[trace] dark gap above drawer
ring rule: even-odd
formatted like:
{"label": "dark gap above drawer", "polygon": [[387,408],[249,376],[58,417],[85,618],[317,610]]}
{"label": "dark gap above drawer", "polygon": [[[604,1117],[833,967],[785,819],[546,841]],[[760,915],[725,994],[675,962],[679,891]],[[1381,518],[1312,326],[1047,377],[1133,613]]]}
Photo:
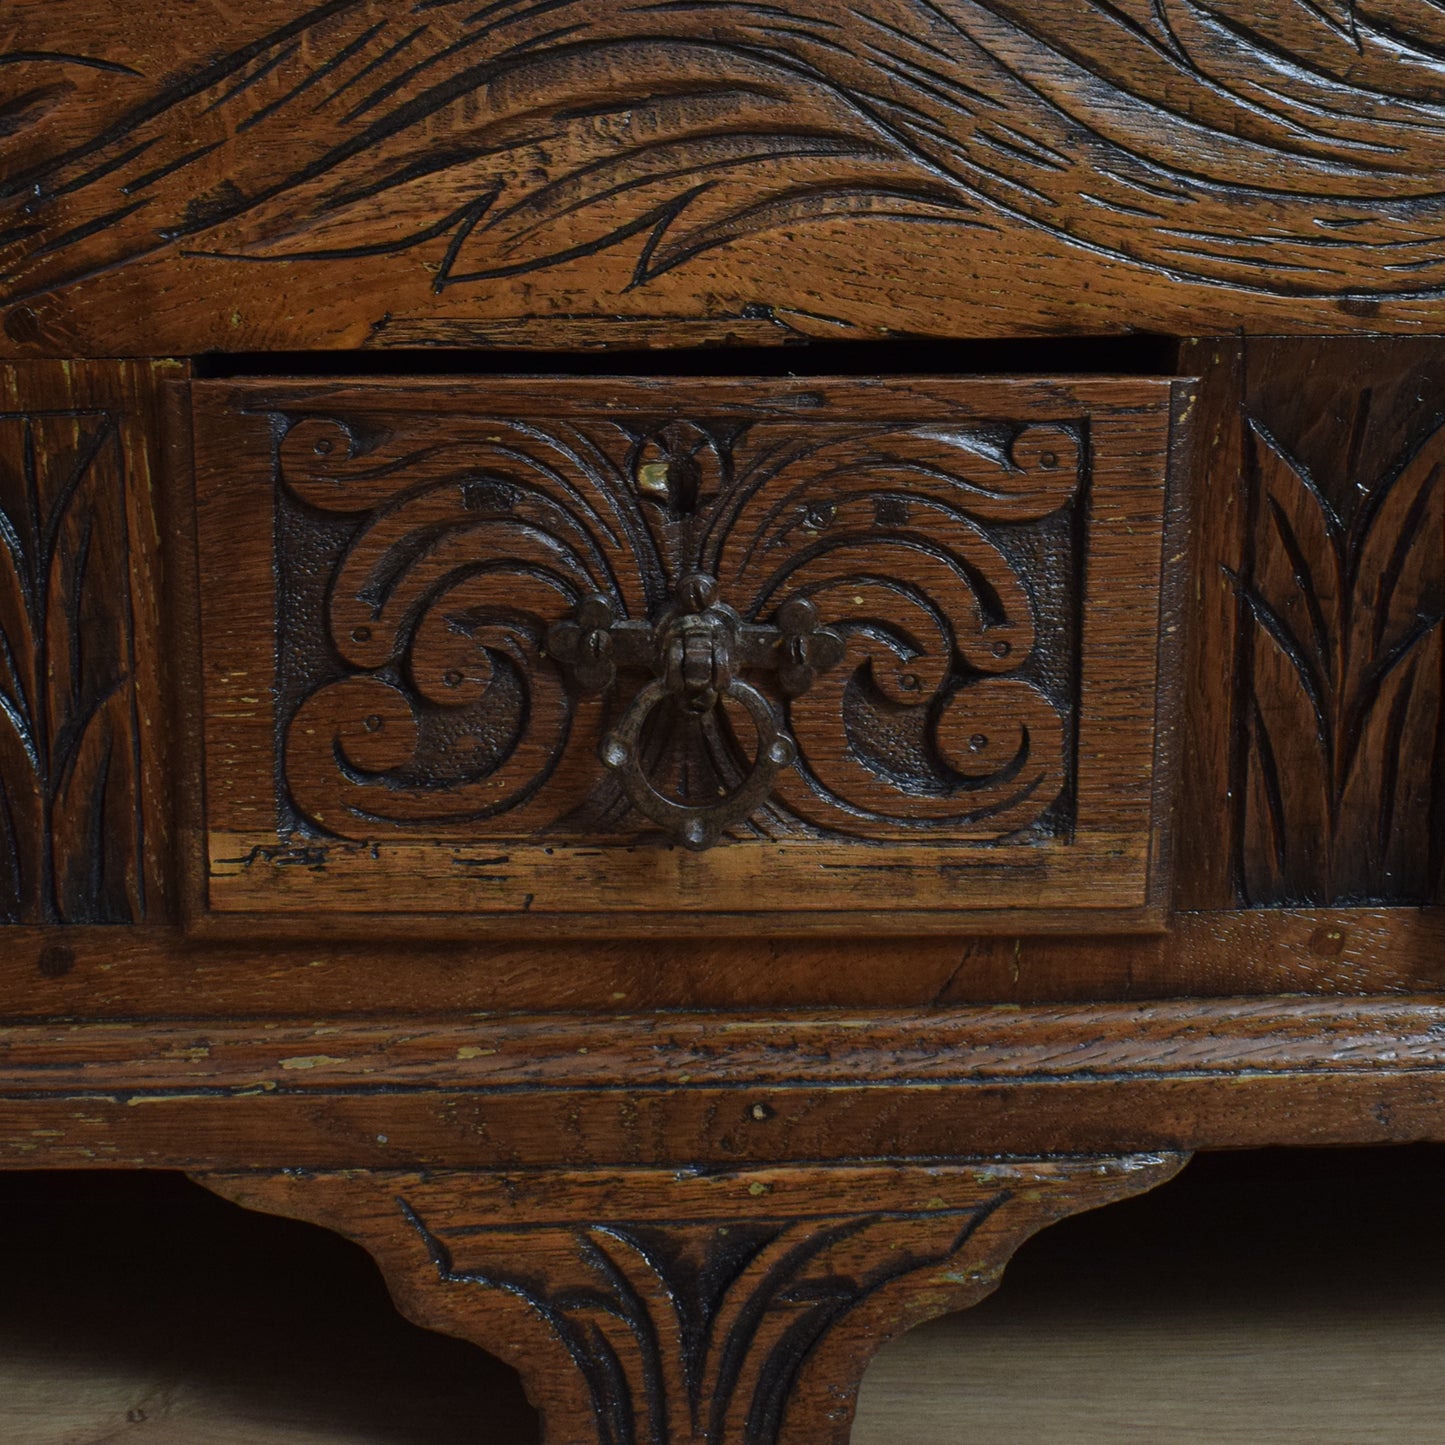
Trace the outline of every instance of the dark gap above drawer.
{"label": "dark gap above drawer", "polygon": [[345,377],[480,375],[645,375],[657,377],[729,377],[969,375],[1094,375],[1127,376],[1171,375],[1176,371],[1178,344],[1173,337],[1144,335],[1121,338],[1037,339],[966,343],[904,340],[882,343],[838,343],[683,350],[556,351],[504,350],[392,350],[372,352],[282,352],[208,353],[195,358],[194,373],[198,378],[227,379],[246,376]]}

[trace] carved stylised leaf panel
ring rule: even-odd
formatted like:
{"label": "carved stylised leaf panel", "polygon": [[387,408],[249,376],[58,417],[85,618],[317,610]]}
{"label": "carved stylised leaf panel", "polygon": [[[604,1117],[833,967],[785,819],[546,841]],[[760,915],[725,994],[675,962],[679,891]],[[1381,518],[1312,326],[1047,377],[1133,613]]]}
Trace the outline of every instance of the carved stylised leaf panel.
{"label": "carved stylised leaf panel", "polygon": [[916,1213],[692,1223],[668,1220],[475,1231],[462,1243],[446,1243],[404,1196],[399,1205],[426,1247],[442,1282],[517,1295],[560,1338],[586,1383],[595,1416],[615,1440],[677,1440],[777,1442],[790,1395],[812,1349],[829,1329],[880,1288],[896,1280],[945,1265],[963,1250],[980,1221],[1003,1201],[997,1197],[972,1208]]}
{"label": "carved stylised leaf panel", "polygon": [[[726,316],[765,335],[798,320],[815,328],[892,325],[946,333],[955,328],[934,284],[899,279],[892,321],[879,322],[868,275],[881,236],[936,267],[952,296],[985,271],[1001,328],[1053,321],[1066,297],[1110,327],[1232,317],[1338,325],[1343,307],[1438,317],[1445,276],[1445,111],[1439,18],[1425,5],[1166,0],[1124,6],[1084,0],[865,0],[842,11],[828,0],[601,7],[587,0],[423,3],[398,9],[382,0],[264,0],[222,19],[171,3],[139,28],[98,0],[16,0],[3,66],[8,152],[0,188],[0,282],[9,301],[79,313],[160,264],[181,293],[179,313],[137,317],[138,332],[177,325],[196,349],[233,331],[260,338],[277,318],[251,314],[258,271],[303,295],[322,287],[337,305],[284,309],[292,342],[346,344],[397,318],[530,320],[540,292],[583,314]],[[836,286],[799,285],[799,270],[828,263]],[[1097,298],[1079,293],[1081,273],[1109,275]],[[1040,263],[1002,270],[1000,255]],[[837,314],[815,314],[821,293]]]}
{"label": "carved stylised leaf panel", "polygon": [[1351,902],[1429,899],[1438,886],[1441,852],[1438,821],[1445,570],[1445,430],[1437,423],[1414,448],[1388,462],[1384,475],[1354,475],[1355,500],[1348,512],[1323,490],[1306,465],[1255,423],[1249,438],[1255,516],[1247,574],[1240,579],[1244,655],[1248,660],[1248,692],[1239,700],[1246,743],[1247,780],[1242,855],[1246,895],[1253,902]]}
{"label": "carved stylised leaf panel", "polygon": [[140,764],[126,487],[127,465],[115,411],[74,409],[0,414],[0,804],[0,916],[11,922],[128,922],[140,916],[144,900]]}
{"label": "carved stylised leaf panel", "polygon": [[[996,391],[994,407],[874,384],[558,383],[492,382],[483,387],[358,389],[347,399],[284,386],[198,387],[203,566],[220,579],[207,642],[238,691],[211,706],[210,757],[228,770],[213,825],[212,879],[248,881],[294,861],[321,887],[337,859],[384,861],[420,847],[484,882],[512,879],[517,853],[656,868],[668,836],[598,757],[659,664],[621,658],[600,690],[586,686],[548,634],[584,607],[602,607],[615,625],[657,635],[685,578],[706,573],[740,628],[766,629],[803,602],[836,642],[837,660],[786,689],[761,656],[740,667],[797,757],[773,778],[765,803],[741,806],[701,877],[733,868],[738,889],[771,849],[846,849],[860,844],[979,848],[978,859],[1064,855],[1099,819],[1100,794],[1082,808],[1079,775],[1101,765],[1080,738],[1092,714],[1085,677],[1139,702],[1112,726],[1136,729],[1120,754],[1122,808],[1139,808],[1151,769],[1152,694],[1127,667],[1104,680],[1090,668],[1084,561],[1097,538],[1099,578],[1117,574],[1157,599],[1167,386],[1137,413],[1046,383],[1028,406]],[[700,710],[660,701],[638,727],[639,765],[658,793],[698,810],[747,794],[765,724],[730,695]],[[1153,641],[1140,611],[1120,656],[1152,678]],[[1148,431],[1142,454],[1112,434],[1114,426]],[[256,636],[233,642],[241,596]]]}

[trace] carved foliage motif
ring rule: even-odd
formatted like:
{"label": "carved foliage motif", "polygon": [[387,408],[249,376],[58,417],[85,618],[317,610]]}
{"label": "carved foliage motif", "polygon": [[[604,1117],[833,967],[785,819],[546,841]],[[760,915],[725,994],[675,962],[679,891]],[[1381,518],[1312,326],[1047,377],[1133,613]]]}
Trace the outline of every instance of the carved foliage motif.
{"label": "carved foliage motif", "polygon": [[1350,516],[1327,497],[1305,463],[1291,454],[1256,419],[1247,434],[1254,512],[1245,574],[1239,578],[1242,656],[1248,684],[1240,698],[1243,793],[1243,881],[1246,900],[1256,903],[1322,903],[1430,899],[1441,869],[1442,622],[1445,618],[1445,429],[1437,429],[1380,475],[1351,477],[1359,501]]}
{"label": "carved foliage motif", "polygon": [[[769,837],[814,833],[906,837],[921,827],[983,840],[1067,828],[1077,644],[1069,599],[1082,540],[1082,424],[907,426],[726,420],[495,420],[438,441],[407,419],[312,415],[283,418],[276,489],[283,823],[359,840],[396,828],[593,838],[637,830],[619,786],[596,765],[596,744],[639,680],[625,675],[608,698],[579,696],[541,649],[546,630],[592,592],[608,597],[618,618],[651,620],[690,570],[717,576],[721,597],[748,621],[767,621],[787,597],[807,596],[846,639],[846,658],[786,710],[801,755],[751,826]],[[715,711],[701,720],[678,712],[645,736],[650,772],[685,799],[733,791],[746,773],[753,743],[747,720]]]}
{"label": "carved foliage motif", "polygon": [[510,1176],[459,1172],[307,1171],[199,1176],[200,1183],[248,1207],[281,1213],[345,1232],[374,1254],[401,1309],[418,1323],[468,1338],[516,1367],[542,1417],[544,1440],[561,1445],[847,1445],[859,1379],[875,1350],[904,1329],[985,1298],[1024,1238],[1068,1215],[1140,1193],[1177,1173],[1184,1155],[1043,1160],[990,1158],[729,1168],[544,1168]]}
{"label": "carved foliage motif", "polygon": [[980,1223],[1001,1201],[1001,1196],[973,1208],[796,1219],[755,1218],[722,1222],[664,1221],[484,1229],[447,1244],[403,1197],[399,1207],[424,1242],[442,1283],[515,1295],[561,1341],[585,1382],[599,1441],[612,1445],[662,1445],[668,1441],[774,1445],[801,1368],[820,1338],[883,1286],[946,1264],[964,1249]]}
{"label": "carved foliage motif", "polygon": [[[262,2],[251,34],[206,38],[175,74],[172,55],[82,53],[117,39],[86,16],[109,6],[30,0],[45,17],[71,11],[66,51],[28,44],[0,57],[13,90],[3,115],[24,143],[0,187],[0,283],[15,301],[163,252],[258,262],[339,261],[420,250],[438,289],[482,285],[617,249],[637,286],[735,239],[848,216],[937,224],[970,236],[1019,224],[1164,275],[1274,294],[1420,296],[1445,287],[1445,95],[1439,73],[1445,26],[1437,6],[1377,0],[1174,0],[1121,4],[1083,0],[792,0],[788,7],[717,0],[638,7],[579,0]],[[1269,223],[1239,221],[1256,206]]]}
{"label": "carved foliage motif", "polygon": [[123,922],[138,917],[142,908],[141,831],[138,746],[123,455],[114,417],[103,411],[77,410],[0,415],[0,917],[9,922]]}

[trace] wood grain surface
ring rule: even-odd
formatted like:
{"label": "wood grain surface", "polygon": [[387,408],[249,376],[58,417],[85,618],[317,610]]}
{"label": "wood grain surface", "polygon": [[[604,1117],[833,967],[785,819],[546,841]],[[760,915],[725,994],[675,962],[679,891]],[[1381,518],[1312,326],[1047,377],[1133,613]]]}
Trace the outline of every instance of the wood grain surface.
{"label": "wood grain surface", "polygon": [[1155,935],[903,937],[887,942],[865,937],[781,940],[739,937],[736,922],[722,915],[706,930],[647,942],[608,937],[522,942],[380,940],[365,926],[330,927],[321,939],[314,923],[303,919],[298,938],[256,938],[195,938],[172,928],[12,928],[0,953],[0,985],[10,1018],[264,1018],[461,1011],[482,1016],[529,1009],[634,1014],[651,1010],[935,1007],[969,1002],[1014,1004],[1217,996],[1437,994],[1445,983],[1445,920],[1438,909],[1256,910],[1173,915],[1169,933]]}
{"label": "wood grain surface", "polygon": [[870,1014],[515,1019],[345,1022],[10,1025],[0,1037],[5,1065],[0,1101],[0,1157],[7,1166],[233,1168],[240,1148],[249,1167],[272,1169],[476,1168],[543,1171],[584,1167],[729,1168],[803,1160],[1128,1150],[1257,1147],[1293,1143],[1421,1142],[1445,1137],[1441,1006],[1429,1002],[1266,1000]]}
{"label": "wood grain surface", "polygon": [[[208,861],[202,907],[255,934],[271,912],[323,927],[329,914],[420,915],[415,928],[560,930],[678,928],[679,917],[732,915],[750,931],[868,925],[879,932],[957,926],[961,909],[1047,920],[1050,928],[1136,925],[1149,904],[1161,559],[1172,413],[1188,390],[1152,380],[588,380],[500,378],[442,383],[197,382],[193,384]],[[790,700],[758,672],[799,754],[775,779],[767,803],[705,854],[680,848],[635,810],[597,753],[646,677],[624,670],[604,693],[590,697],[543,647],[548,630],[594,594],[624,623],[656,623],[683,577],[716,576],[719,599],[750,625],[768,623],[790,599],[806,599],[847,646],[842,661]],[[656,712],[644,740],[653,790],[703,808],[740,791],[756,750],[746,719]]]}
{"label": "wood grain surface", "polygon": [[647,6],[431,0],[399,10],[384,0],[264,0],[223,11],[164,0],[139,11],[92,0],[12,0],[3,40],[5,146],[0,188],[6,345],[16,352],[191,354],[201,350],[404,344],[552,344],[605,315],[661,341],[1049,331],[1402,328],[1440,325],[1444,269],[1439,15],[1409,0],[1105,3],[1094,0],[868,0],[841,12],[828,0]]}

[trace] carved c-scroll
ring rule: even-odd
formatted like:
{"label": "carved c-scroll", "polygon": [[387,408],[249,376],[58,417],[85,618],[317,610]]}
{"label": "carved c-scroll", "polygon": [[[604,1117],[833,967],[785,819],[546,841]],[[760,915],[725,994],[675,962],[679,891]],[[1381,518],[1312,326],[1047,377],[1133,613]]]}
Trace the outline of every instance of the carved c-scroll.
{"label": "carved c-scroll", "polygon": [[[684,575],[701,570],[719,578],[721,598],[747,621],[768,622],[788,596],[807,598],[846,641],[845,660],[787,708],[801,758],[782,778],[761,827],[774,833],[906,838],[925,825],[967,838],[1000,839],[1038,822],[1062,796],[1068,774],[1069,642],[1054,629],[1042,660],[1037,576],[1066,569],[1082,542],[1083,423],[978,423],[965,426],[789,425],[700,418],[487,422],[481,435],[432,439],[422,419],[360,414],[284,418],[277,471],[282,605],[324,574],[324,608],[281,621],[294,701],[283,706],[284,773],[296,811],[331,835],[366,840],[389,828],[512,836],[532,828],[593,839],[616,830],[626,810],[590,758],[617,703],[573,690],[542,648],[547,630],[590,594],[605,598],[615,618],[650,622]],[[673,747],[704,798],[737,783],[745,750],[723,727],[681,739],[678,725],[647,743],[660,756]],[[321,645],[335,658],[329,678],[292,664]]]}

